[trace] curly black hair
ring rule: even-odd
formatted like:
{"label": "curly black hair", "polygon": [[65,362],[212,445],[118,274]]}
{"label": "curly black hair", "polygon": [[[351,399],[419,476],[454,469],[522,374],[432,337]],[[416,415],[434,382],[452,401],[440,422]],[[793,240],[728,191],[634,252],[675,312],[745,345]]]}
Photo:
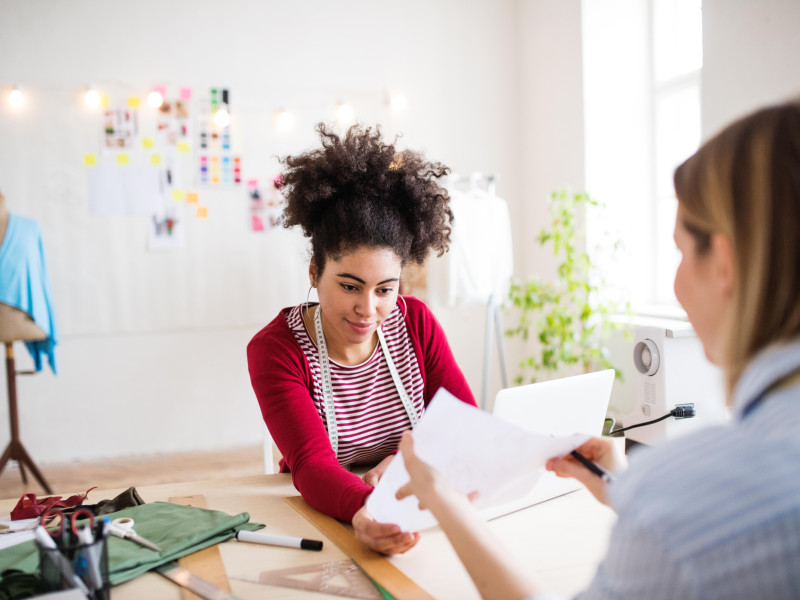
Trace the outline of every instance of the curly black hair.
{"label": "curly black hair", "polygon": [[284,227],[301,226],[305,236],[311,240],[313,262],[321,272],[328,257],[336,259],[343,253],[361,246],[392,249],[405,265],[409,259],[421,265],[432,248],[442,255],[448,248],[453,218],[448,192],[435,180],[449,173],[449,169],[440,163],[426,161],[421,153],[406,150],[398,152],[394,145],[382,141],[380,127],[351,126],[342,138],[320,122],[316,128],[322,143],[322,148],[280,159],[285,166],[279,186],[285,199],[283,221]]}

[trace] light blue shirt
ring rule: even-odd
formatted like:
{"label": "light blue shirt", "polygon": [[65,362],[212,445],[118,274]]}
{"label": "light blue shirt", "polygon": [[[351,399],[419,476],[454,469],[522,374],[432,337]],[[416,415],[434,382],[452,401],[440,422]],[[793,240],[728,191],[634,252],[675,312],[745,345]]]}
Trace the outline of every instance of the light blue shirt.
{"label": "light blue shirt", "polygon": [[[731,424],[709,428],[657,447],[632,453],[630,468],[608,491],[619,517],[611,536],[609,550],[588,589],[578,596],[581,600],[609,599],[650,600],[669,599],[738,600],[800,598],[800,384],[769,391],[769,387],[800,368],[800,341],[763,350],[750,364],[739,381],[734,394],[734,414]],[[534,600],[550,599],[550,595],[539,595]]]}
{"label": "light blue shirt", "polygon": [[31,315],[36,325],[47,335],[47,339],[24,342],[32,357],[36,371],[42,370],[42,357],[46,356],[52,371],[56,373],[55,348],[58,338],[52,302],[52,295],[39,224],[34,220],[10,214],[5,235],[0,246],[0,301],[23,311]]}

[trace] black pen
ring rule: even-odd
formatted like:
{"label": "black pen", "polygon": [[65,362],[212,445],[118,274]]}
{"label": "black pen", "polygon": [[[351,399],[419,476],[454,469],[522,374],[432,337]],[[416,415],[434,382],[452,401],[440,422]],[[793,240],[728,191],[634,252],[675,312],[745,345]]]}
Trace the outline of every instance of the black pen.
{"label": "black pen", "polygon": [[591,472],[599,477],[607,483],[611,483],[616,480],[613,475],[601,467],[596,463],[588,459],[577,450],[574,450],[569,454],[586,467]]}

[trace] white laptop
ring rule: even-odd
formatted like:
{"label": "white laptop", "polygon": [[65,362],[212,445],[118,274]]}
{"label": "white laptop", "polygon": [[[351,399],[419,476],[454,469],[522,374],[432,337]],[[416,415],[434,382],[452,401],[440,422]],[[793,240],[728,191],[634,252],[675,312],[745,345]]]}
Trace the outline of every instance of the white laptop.
{"label": "white laptop", "polygon": [[[538,434],[560,436],[581,433],[598,437],[602,432],[614,378],[614,369],[602,371],[504,389],[497,394],[492,413],[496,417]],[[573,479],[560,478],[549,472],[545,472],[539,479],[532,491],[524,497],[508,505],[503,505],[491,510],[485,517],[492,518],[580,489],[582,485]]]}

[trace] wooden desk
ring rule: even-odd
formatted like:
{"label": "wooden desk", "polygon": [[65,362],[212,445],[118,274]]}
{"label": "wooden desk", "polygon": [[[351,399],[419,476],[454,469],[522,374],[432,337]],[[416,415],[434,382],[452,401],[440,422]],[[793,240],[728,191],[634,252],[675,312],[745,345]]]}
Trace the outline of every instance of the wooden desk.
{"label": "wooden desk", "polygon": [[[208,508],[230,513],[249,512],[252,521],[267,524],[266,532],[323,540],[325,544],[321,553],[243,543],[232,540],[219,546],[233,593],[243,599],[269,598],[282,599],[339,597],[286,588],[268,586],[235,579],[235,576],[341,560],[346,556],[310,523],[285,502],[284,497],[298,495],[287,474],[276,474],[221,480],[148,486],[136,488],[146,502],[165,501],[171,497],[204,494]],[[490,526],[522,561],[534,570],[547,590],[568,597],[586,587],[605,551],[609,531],[615,519],[614,513],[594,500],[585,489],[491,521]],[[424,532],[418,545],[406,554],[391,559],[396,566],[437,599],[467,600],[480,597],[442,532],[435,528]],[[112,589],[113,600],[180,599],[180,589],[157,574],[149,573]],[[124,490],[91,491],[89,502],[113,497]],[[0,501],[0,514],[9,514],[18,499]]]}

